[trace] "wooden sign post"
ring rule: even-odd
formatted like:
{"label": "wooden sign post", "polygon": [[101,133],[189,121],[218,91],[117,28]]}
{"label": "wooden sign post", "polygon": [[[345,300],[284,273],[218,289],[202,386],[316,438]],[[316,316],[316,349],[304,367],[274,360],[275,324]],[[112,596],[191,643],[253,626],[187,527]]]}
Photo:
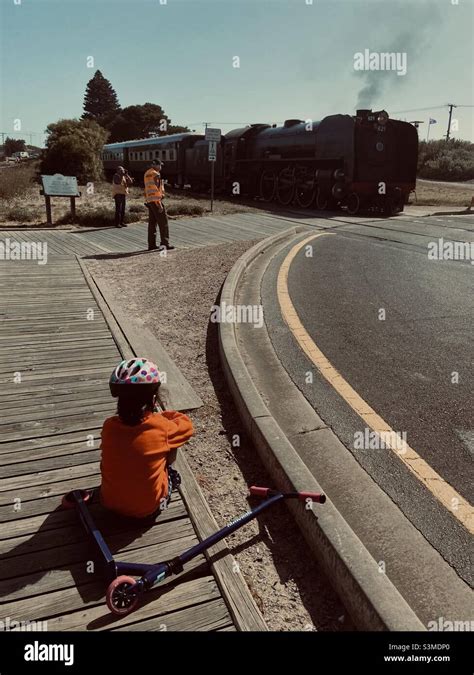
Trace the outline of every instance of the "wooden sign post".
{"label": "wooden sign post", "polygon": [[69,197],[70,199],[72,220],[75,221],[76,211],[75,199],[82,196],[78,189],[77,178],[72,176],[65,176],[61,174],[43,175],[41,177],[43,188],[39,193],[45,197],[45,201],[47,220],[47,224],[53,224],[52,220],[51,197]]}

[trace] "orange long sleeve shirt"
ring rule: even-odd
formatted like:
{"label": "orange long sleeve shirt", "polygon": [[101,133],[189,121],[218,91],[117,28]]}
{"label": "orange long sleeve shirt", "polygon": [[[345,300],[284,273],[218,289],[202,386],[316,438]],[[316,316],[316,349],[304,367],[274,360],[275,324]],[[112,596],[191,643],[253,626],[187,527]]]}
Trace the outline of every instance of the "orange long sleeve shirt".
{"label": "orange long sleeve shirt", "polygon": [[173,411],[166,411],[162,413],[148,413],[140,424],[133,426],[125,425],[118,416],[109,417],[104,423],[101,435],[101,472],[102,476],[101,499],[104,506],[123,515],[141,518],[150,515],[160,507],[160,500],[168,496],[167,454],[187,442],[193,434],[193,426],[191,420],[184,414]]}

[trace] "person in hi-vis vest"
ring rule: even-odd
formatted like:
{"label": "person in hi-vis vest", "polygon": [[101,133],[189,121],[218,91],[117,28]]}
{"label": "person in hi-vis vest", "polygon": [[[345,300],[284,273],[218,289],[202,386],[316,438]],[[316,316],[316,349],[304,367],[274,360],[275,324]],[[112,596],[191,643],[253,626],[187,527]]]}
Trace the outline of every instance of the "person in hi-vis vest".
{"label": "person in hi-vis vest", "polygon": [[156,244],[156,228],[159,227],[160,235],[160,248],[164,248],[168,250],[175,249],[169,242],[169,233],[168,220],[165,208],[162,202],[164,195],[164,184],[160,174],[163,163],[158,160],[153,160],[150,168],[145,172],[144,177],[145,200],[149,211],[148,228],[148,250],[155,250],[158,248]]}

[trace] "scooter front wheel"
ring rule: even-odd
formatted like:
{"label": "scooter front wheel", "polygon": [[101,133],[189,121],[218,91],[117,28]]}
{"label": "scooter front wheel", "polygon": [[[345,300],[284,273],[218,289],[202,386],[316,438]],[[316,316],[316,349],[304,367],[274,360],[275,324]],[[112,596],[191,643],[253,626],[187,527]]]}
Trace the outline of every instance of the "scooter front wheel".
{"label": "scooter front wheel", "polygon": [[116,578],[108,587],[106,595],[106,602],[110,611],[119,616],[124,616],[132,612],[138,604],[139,596],[138,592],[130,589],[137,583],[132,577],[123,575]]}

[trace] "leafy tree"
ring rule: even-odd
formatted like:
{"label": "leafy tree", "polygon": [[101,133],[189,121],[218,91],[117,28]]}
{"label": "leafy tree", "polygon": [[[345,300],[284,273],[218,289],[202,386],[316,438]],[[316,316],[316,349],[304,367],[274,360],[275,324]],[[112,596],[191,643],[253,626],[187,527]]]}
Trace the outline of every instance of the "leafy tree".
{"label": "leafy tree", "polygon": [[164,112],[160,105],[147,102],[143,105],[135,105],[126,107],[120,111],[108,127],[111,133],[110,142],[115,142],[133,139],[146,138],[152,135],[157,135],[161,136],[184,131],[190,131],[187,127],[172,125],[169,118]]}
{"label": "leafy tree", "polygon": [[92,119],[103,125],[109,123],[116,115],[120,110],[120,106],[117,95],[110,82],[102,74],[100,70],[96,70],[93,78],[87,84],[83,107],[84,111],[81,119]]}
{"label": "leafy tree", "polygon": [[26,145],[24,140],[20,139],[15,139],[7,137],[4,144],[4,152],[5,156],[11,156],[13,153],[27,150],[26,149]]}
{"label": "leafy tree", "polygon": [[462,181],[474,179],[474,144],[469,142],[456,139],[452,139],[449,141],[444,140],[430,141],[420,141],[419,145],[418,168],[418,175],[423,178],[426,178],[451,181]]}
{"label": "leafy tree", "polygon": [[61,173],[65,175],[75,175],[81,184],[91,181],[100,180],[103,176],[103,169],[101,157],[101,151],[108,138],[108,132],[95,121],[89,120],[65,119],[52,124],[48,125],[46,147],[40,169],[42,174],[48,174]]}

